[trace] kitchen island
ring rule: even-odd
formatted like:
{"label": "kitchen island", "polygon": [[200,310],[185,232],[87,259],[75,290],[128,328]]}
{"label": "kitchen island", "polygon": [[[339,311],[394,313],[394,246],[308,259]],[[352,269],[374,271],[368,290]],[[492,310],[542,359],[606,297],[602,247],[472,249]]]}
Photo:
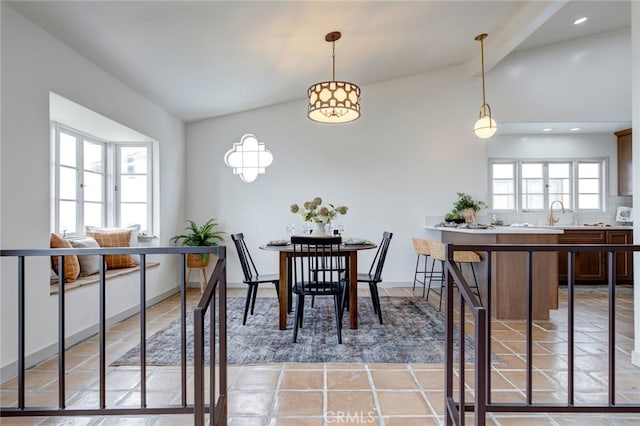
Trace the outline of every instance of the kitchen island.
{"label": "kitchen island", "polygon": [[[525,319],[527,311],[526,284],[526,253],[516,252],[492,253],[491,271],[491,314],[497,319]],[[446,243],[463,244],[557,244],[559,235],[563,234],[563,229],[557,228],[512,227],[500,226],[487,229],[452,228],[448,227],[426,226],[429,235],[428,238]],[[557,253],[552,252],[534,253],[532,265],[533,269],[533,319],[540,320],[548,319],[550,309],[558,309],[558,268]],[[476,273],[483,300],[487,301],[487,274],[486,253],[479,252],[483,259]],[[470,283],[469,277],[465,274]]]}

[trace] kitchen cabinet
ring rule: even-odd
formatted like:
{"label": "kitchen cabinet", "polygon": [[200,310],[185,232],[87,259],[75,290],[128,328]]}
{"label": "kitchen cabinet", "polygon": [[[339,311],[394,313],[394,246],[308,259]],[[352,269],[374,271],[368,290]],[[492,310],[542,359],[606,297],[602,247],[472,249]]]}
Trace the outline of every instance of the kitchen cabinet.
{"label": "kitchen cabinet", "polygon": [[[633,283],[633,255],[632,251],[627,253],[619,253],[616,257],[616,279],[618,283]],[[607,244],[633,244],[633,234],[632,230],[607,230],[606,232]]]}
{"label": "kitchen cabinet", "polygon": [[617,149],[618,171],[618,195],[632,195],[632,129],[627,129],[614,133],[617,137]]}
{"label": "kitchen cabinet", "polygon": [[[580,229],[567,229],[558,239],[559,244],[632,244],[632,230]],[[583,283],[594,284],[606,284],[608,277],[607,256],[606,252],[576,252],[575,261],[575,280],[577,284]],[[616,284],[628,284],[633,282],[633,257],[631,252],[618,254],[616,258]],[[558,253],[558,273],[560,282],[567,282],[567,253]]]}

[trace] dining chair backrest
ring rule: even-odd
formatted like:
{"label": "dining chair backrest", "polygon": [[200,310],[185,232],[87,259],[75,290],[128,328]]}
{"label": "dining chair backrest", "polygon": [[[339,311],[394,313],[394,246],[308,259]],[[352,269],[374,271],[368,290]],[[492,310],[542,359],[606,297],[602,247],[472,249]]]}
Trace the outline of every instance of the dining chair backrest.
{"label": "dining chair backrest", "polygon": [[293,249],[292,270],[293,283],[307,294],[329,294],[336,291],[336,283],[339,283],[341,272],[344,271],[343,260],[340,249],[342,238],[338,236],[322,237],[292,236],[291,241]]}
{"label": "dining chair backrest", "polygon": [[258,276],[258,272],[256,267],[253,261],[245,242],[243,233],[238,233],[236,234],[232,234],[231,237],[237,250],[244,276],[246,281],[249,281]]}
{"label": "dining chair backrest", "polygon": [[376,280],[381,280],[381,276],[389,245],[393,234],[385,231],[383,234],[382,240],[378,248],[375,256],[373,260],[368,274]]}

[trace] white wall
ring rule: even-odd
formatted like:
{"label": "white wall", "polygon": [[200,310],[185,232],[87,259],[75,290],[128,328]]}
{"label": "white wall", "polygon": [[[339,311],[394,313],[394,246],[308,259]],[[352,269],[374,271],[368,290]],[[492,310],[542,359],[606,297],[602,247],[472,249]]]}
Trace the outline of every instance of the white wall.
{"label": "white wall", "polygon": [[[49,91],[57,93],[158,141],[161,176],[160,213],[161,241],[166,243],[170,237],[183,227],[184,183],[184,127],[182,123],[104,72],[2,2],[1,7],[2,110],[0,244],[1,248],[45,248],[49,247],[50,217],[49,164]],[[33,353],[56,342],[57,299],[49,294],[49,258],[28,263],[27,286],[26,353]],[[5,367],[16,360],[17,302],[15,260],[2,259],[0,292],[1,306],[0,366]],[[97,286],[70,292],[67,296],[67,332],[72,334],[96,323]],[[157,275],[162,278],[151,283],[148,294],[150,298],[176,288],[177,276],[169,261],[165,261]],[[120,289],[108,298],[109,316],[133,306],[138,298],[137,287]]]}
{"label": "white wall", "polygon": [[631,79],[630,30],[623,29],[591,37],[510,54],[487,75],[487,96],[497,120],[504,122],[532,122],[631,121],[631,108],[630,85]]}
{"label": "white wall", "polygon": [[[188,124],[187,216],[201,220],[210,216],[217,217],[227,232],[244,232],[261,271],[272,272],[277,269],[276,255],[257,250],[259,244],[284,235],[286,224],[302,225],[301,219],[289,212],[288,207],[319,195],[329,202],[344,203],[350,207],[349,213],[338,221],[347,224],[347,235],[378,240],[385,229],[394,233],[384,273],[385,284],[412,282],[415,260],[411,236],[427,236],[423,228],[425,216],[440,216],[450,210],[458,192],[466,192],[485,200],[487,188],[485,147],[505,142],[479,141],[471,132],[481,100],[481,79],[471,77],[458,67],[363,87],[361,119],[348,124],[331,126],[314,123],[306,118],[305,100]],[[629,31],[606,34],[598,38],[519,53],[508,57],[488,74],[487,99],[499,121],[602,121],[601,110],[614,121],[630,121]],[[224,153],[247,132],[254,133],[274,154],[274,164],[252,184],[245,184],[223,164]],[[571,92],[598,99],[598,108],[584,108],[585,96],[556,98],[557,86],[571,83]],[[569,70],[553,64],[578,48],[588,58]],[[229,282],[241,282],[241,274],[234,251],[230,249]],[[539,113],[531,104],[546,99],[553,100],[552,115]],[[529,90],[527,77],[546,78],[552,83]],[[607,67],[591,59],[603,56],[611,63]],[[361,255],[362,262],[369,264],[370,257]],[[199,196],[201,191],[208,191],[210,198]],[[520,69],[520,75],[512,75],[514,68]],[[604,79],[602,86],[592,83]]]}

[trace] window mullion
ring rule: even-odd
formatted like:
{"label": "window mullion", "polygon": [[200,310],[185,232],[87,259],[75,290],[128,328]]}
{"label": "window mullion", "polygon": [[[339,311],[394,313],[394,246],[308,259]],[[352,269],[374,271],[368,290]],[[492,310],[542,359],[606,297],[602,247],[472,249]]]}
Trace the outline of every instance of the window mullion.
{"label": "window mullion", "polygon": [[84,166],[83,168],[84,160],[84,151],[83,140],[79,135],[75,135],[76,139],[76,174],[77,178],[76,199],[76,232],[83,236],[84,230],[83,226],[84,222]]}

